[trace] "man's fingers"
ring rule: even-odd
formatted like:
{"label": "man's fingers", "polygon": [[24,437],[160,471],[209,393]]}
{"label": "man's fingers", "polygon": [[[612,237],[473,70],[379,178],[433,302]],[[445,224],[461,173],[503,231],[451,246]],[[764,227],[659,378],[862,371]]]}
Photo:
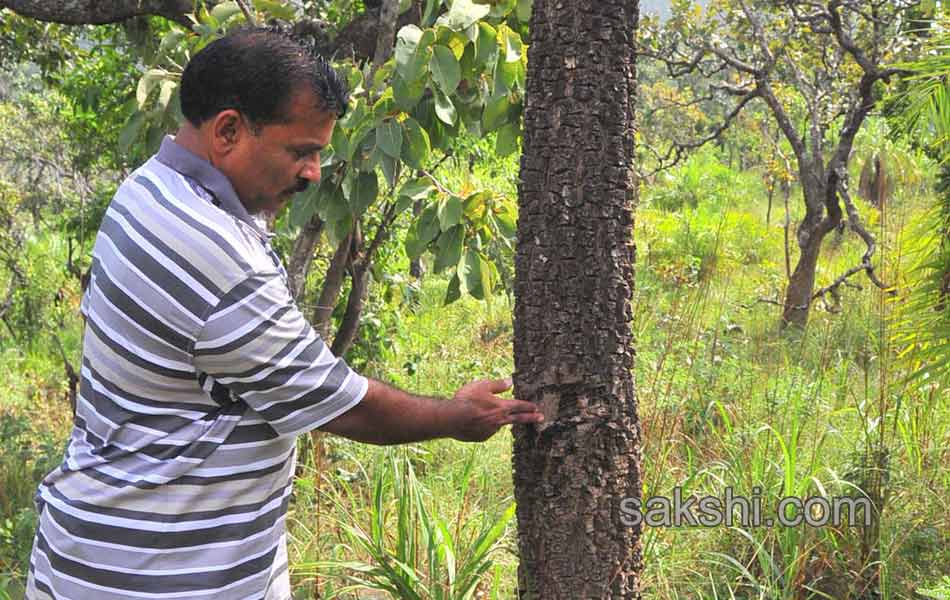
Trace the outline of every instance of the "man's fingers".
{"label": "man's fingers", "polygon": [[531,402],[518,400],[511,400],[513,401],[508,401],[506,407],[509,413],[513,414],[524,413],[534,413],[539,411],[539,408],[537,404]]}
{"label": "man's fingers", "polygon": [[501,393],[511,388],[512,384],[511,377],[497,380],[485,380],[482,384],[485,390],[493,394]]}
{"label": "man's fingers", "polygon": [[518,423],[525,424],[534,424],[543,422],[544,418],[543,413],[533,413],[524,412],[520,413],[512,413],[505,419],[504,424],[511,424]]}

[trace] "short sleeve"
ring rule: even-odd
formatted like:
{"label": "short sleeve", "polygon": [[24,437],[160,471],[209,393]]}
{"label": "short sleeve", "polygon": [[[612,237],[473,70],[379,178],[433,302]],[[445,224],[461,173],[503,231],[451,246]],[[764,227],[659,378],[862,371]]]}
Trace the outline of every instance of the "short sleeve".
{"label": "short sleeve", "polygon": [[297,435],[316,428],[352,408],[364,397],[368,381],[349,367],[342,359],[335,357],[301,314],[279,273],[251,275],[224,295],[208,316],[194,347],[195,368],[201,373],[211,377],[254,409],[281,435]]}

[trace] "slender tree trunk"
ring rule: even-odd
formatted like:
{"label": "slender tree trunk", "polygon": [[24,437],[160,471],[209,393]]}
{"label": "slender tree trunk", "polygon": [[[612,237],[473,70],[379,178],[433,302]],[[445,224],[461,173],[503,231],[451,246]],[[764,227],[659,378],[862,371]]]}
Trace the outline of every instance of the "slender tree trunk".
{"label": "slender tree trunk", "polygon": [[[420,256],[410,261],[410,268],[409,270],[410,276],[416,279],[421,279],[424,273],[423,266]],[[414,217],[418,217],[421,213],[423,209],[423,205],[422,201],[418,200],[414,203],[413,212]]]}
{"label": "slender tree trunk", "polygon": [[355,340],[359,327],[359,323],[363,308],[368,280],[368,272],[362,265],[355,265],[351,271],[351,289],[348,297],[346,309],[340,327],[335,335],[331,349],[334,355],[341,356],[347,352]]}
{"label": "slender tree trunk", "polygon": [[800,247],[801,253],[795,268],[790,277],[786,293],[782,320],[784,326],[790,325],[800,327],[804,327],[807,323],[815,281],[817,265],[823,236],[812,236],[804,247]]}
{"label": "slender tree trunk", "polygon": [[524,152],[522,160],[515,292],[515,396],[540,403],[546,416],[544,425],[516,427],[514,465],[520,552],[519,586],[521,599],[545,600],[640,599],[639,573],[642,565],[638,527],[627,526],[621,510],[623,499],[640,497],[641,436],[632,370],[633,211],[635,202],[634,145],[635,60],[632,46],[638,23],[637,0],[602,0],[598,2],[534,1],[526,98]]}
{"label": "slender tree trunk", "polygon": [[323,222],[316,213],[302,230],[295,241],[288,265],[288,276],[291,292],[295,299],[299,299],[305,290],[307,277],[314,258],[314,252],[324,226]]}
{"label": "slender tree trunk", "polygon": [[312,325],[325,341],[329,339],[330,327],[333,312],[339,297],[350,258],[351,236],[347,236],[339,245],[330,261],[312,319]]}

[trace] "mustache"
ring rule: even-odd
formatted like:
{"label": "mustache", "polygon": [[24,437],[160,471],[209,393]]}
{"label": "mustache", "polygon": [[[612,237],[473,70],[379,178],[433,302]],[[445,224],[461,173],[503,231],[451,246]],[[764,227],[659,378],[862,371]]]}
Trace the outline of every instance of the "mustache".
{"label": "mustache", "polygon": [[289,193],[294,194],[300,193],[306,191],[309,185],[309,180],[301,178],[298,178],[296,185],[292,187],[287,190]]}

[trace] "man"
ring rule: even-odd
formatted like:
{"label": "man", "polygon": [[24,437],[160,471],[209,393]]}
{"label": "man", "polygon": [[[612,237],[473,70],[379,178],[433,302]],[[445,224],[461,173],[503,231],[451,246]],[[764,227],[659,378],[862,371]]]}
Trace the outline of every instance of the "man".
{"label": "man", "polygon": [[105,216],[93,251],[92,275],[81,305],[87,321],[75,425],[63,464],[41,483],[37,497],[40,516],[28,580],[27,598],[144,598],[285,599],[290,597],[284,522],[292,485],[296,436],[316,428],[366,442],[389,444],[445,437],[481,442],[506,424],[541,422],[534,404],[497,397],[511,382],[477,381],[462,387],[451,401],[419,398],[357,374],[331,353],[302,317],[287,288],[286,274],[263,228],[261,214],[280,210],[293,194],[320,178],[320,152],[329,142],[336,118],[346,110],[346,87],[324,60],[281,32],[254,28],[218,40],[193,57],[182,78],[181,98],[186,124],[121,185]]}

